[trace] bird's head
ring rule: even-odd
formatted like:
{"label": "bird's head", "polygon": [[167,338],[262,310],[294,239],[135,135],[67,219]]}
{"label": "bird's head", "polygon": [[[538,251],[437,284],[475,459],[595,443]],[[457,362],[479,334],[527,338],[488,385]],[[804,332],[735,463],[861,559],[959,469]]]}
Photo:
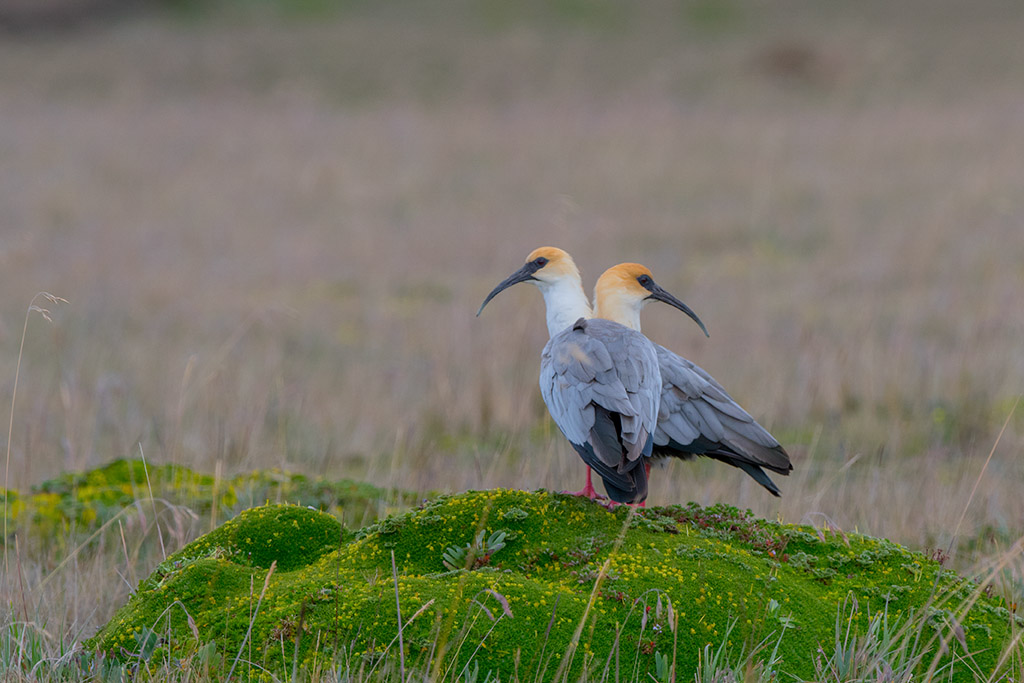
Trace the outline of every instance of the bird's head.
{"label": "bird's head", "polygon": [[541,247],[531,252],[522,267],[496,286],[486,297],[477,314],[478,317],[485,306],[500,292],[515,284],[522,282],[531,282],[543,291],[550,287],[561,285],[579,287],[580,279],[579,271],[570,255],[563,250],[555,247]]}
{"label": "bird's head", "polygon": [[595,316],[614,321],[639,331],[639,312],[648,301],[655,300],[664,302],[682,311],[694,320],[708,337],[707,328],[697,315],[684,303],[663,289],[654,281],[651,271],[643,265],[635,263],[622,263],[608,269],[599,278],[595,287]]}

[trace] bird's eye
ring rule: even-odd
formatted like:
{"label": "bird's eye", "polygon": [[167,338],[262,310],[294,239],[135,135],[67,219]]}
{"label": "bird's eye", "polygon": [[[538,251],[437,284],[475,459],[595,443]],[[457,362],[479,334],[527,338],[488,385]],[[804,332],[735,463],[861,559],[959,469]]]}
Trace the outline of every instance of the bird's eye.
{"label": "bird's eye", "polygon": [[642,275],[637,278],[638,283],[645,287],[651,284],[651,278],[647,275]]}
{"label": "bird's eye", "polygon": [[549,261],[546,257],[540,257],[535,259],[533,263],[539,268],[546,266]]}

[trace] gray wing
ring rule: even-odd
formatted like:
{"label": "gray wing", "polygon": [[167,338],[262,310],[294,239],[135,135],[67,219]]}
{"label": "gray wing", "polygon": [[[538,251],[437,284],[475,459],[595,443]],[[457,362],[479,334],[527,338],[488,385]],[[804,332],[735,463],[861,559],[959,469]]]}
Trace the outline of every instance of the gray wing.
{"label": "gray wing", "polygon": [[625,391],[632,409],[629,415],[623,414],[622,421],[623,438],[630,443],[643,443],[647,435],[655,432],[662,392],[662,379],[656,346],[640,333],[613,322],[601,319],[587,321],[587,334],[601,343],[608,352],[618,380]]}
{"label": "gray wing", "polygon": [[714,458],[743,469],[774,494],[778,495],[778,490],[760,468],[765,468],[786,475],[792,470],[789,456],[776,439],[735,402],[718,382],[699,366],[656,344],[657,355],[662,375],[662,393],[657,428],[655,432],[655,454],[686,458],[701,455]]}
{"label": "gray wing", "polygon": [[575,325],[550,339],[542,354],[540,385],[542,395],[556,424],[584,459],[608,482],[625,489],[635,484],[634,480],[621,476],[634,469],[653,447],[652,433],[656,427],[661,381],[654,345],[640,334],[609,321],[580,319]]}

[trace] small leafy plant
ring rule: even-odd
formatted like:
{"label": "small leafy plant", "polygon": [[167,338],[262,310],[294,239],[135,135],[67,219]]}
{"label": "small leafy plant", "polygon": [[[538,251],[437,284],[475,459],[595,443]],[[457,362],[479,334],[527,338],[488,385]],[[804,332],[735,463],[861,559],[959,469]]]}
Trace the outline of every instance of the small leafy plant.
{"label": "small leafy plant", "polygon": [[505,539],[507,535],[505,531],[497,531],[484,541],[485,530],[479,530],[473,542],[461,547],[453,546],[447,548],[442,555],[442,560],[445,567],[450,570],[454,570],[462,568],[473,570],[489,564],[491,556],[505,547]]}
{"label": "small leafy plant", "polygon": [[791,612],[789,615],[783,615],[781,611],[781,606],[779,602],[773,598],[768,602],[768,616],[782,625],[784,629],[789,628],[794,628],[796,624]]}

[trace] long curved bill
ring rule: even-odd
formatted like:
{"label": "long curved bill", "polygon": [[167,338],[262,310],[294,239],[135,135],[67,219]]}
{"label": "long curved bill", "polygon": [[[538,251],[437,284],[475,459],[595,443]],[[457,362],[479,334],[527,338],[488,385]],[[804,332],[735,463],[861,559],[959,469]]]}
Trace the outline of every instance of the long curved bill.
{"label": "long curved bill", "polygon": [[533,275],[539,269],[535,263],[531,262],[526,264],[521,268],[497,285],[486,297],[476,315],[479,316],[486,305],[498,294],[512,285],[534,279]]}
{"label": "long curved bill", "polygon": [[710,336],[705,325],[700,319],[695,312],[684,303],[652,281],[649,286],[645,287],[652,293],[646,298],[652,299],[666,303],[680,310],[686,314],[698,324],[707,337]]}

